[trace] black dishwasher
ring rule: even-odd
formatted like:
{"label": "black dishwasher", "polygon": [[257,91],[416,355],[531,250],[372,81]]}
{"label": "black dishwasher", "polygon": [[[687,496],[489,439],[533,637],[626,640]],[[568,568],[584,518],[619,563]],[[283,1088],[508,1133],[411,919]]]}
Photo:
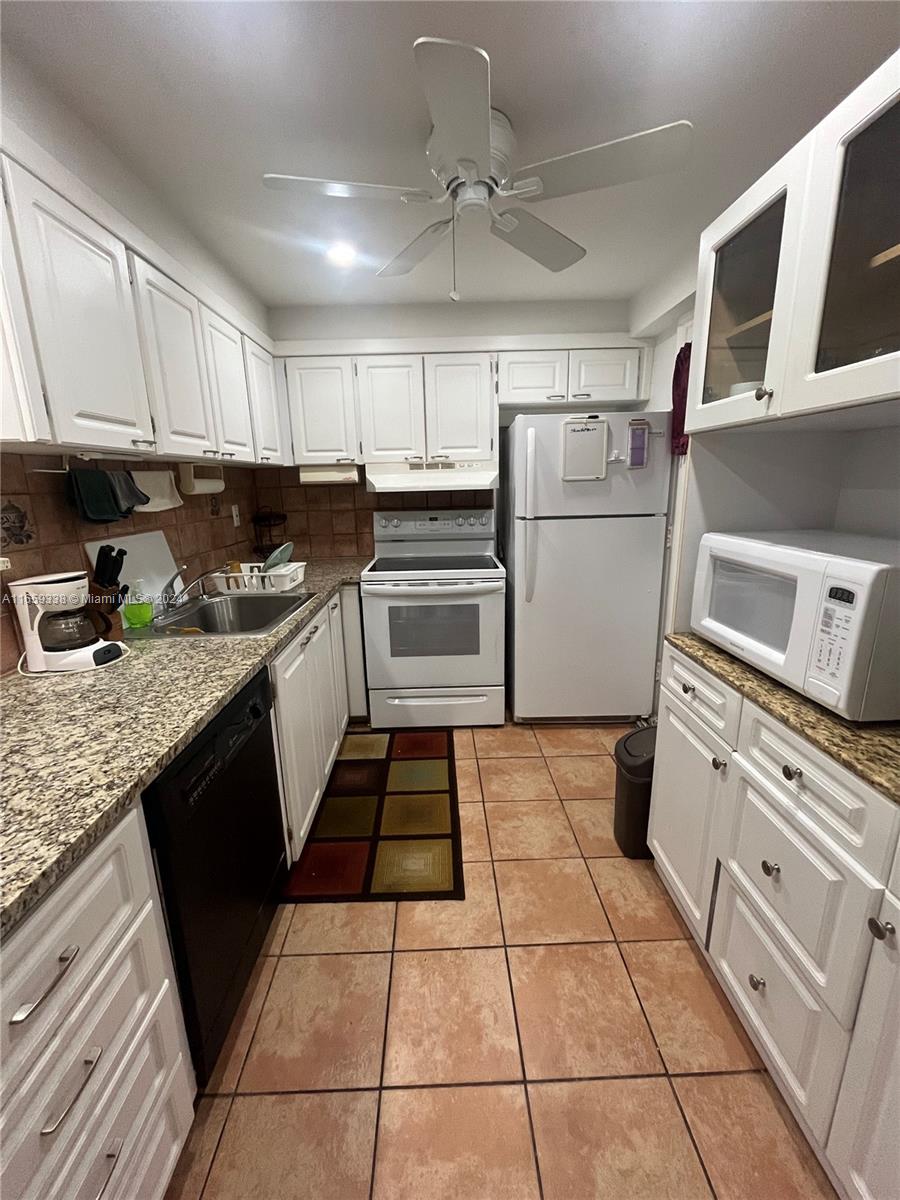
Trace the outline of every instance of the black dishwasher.
{"label": "black dishwasher", "polygon": [[144,792],[143,803],[171,943],[189,1042],[199,1086],[207,1083],[272,920],[286,872],[285,850],[271,720],[271,693],[267,672],[263,669]]}

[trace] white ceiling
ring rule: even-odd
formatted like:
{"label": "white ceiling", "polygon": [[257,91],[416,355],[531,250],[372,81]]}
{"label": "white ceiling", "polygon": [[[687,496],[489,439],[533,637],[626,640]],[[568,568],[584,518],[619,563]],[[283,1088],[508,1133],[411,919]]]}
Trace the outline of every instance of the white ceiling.
{"label": "white ceiling", "polygon": [[[462,39],[485,47],[491,58],[493,104],[508,114],[518,135],[520,165],[685,117],[696,125],[696,149],[690,169],[675,175],[537,205],[533,211],[588,247],[588,256],[569,270],[554,276],[479,229],[466,228],[460,239],[460,290],[467,301],[618,298],[631,296],[695,244],[700,230],[889,54],[898,40],[898,9],[893,3],[631,2],[282,3],[269,0],[200,3],[7,0],[2,6],[3,42],[74,109],[165,201],[200,240],[268,305],[421,302],[445,299],[449,283],[448,246],[404,279],[375,279],[374,272],[434,217],[429,209],[273,194],[260,184],[264,170],[427,187],[424,145],[430,126],[410,53],[415,37],[426,35]],[[340,271],[323,258],[323,248],[341,238],[368,252],[354,270]]]}

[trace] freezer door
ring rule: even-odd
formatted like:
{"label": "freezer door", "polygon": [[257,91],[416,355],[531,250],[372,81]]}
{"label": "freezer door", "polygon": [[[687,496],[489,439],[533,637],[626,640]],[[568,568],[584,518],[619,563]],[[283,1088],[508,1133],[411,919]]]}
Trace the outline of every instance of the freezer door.
{"label": "freezer door", "polygon": [[515,719],[646,716],[652,709],[665,534],[664,516],[516,521],[512,654],[512,708]]}
{"label": "freezer door", "polygon": [[[601,412],[597,415],[606,421],[607,451],[606,476],[602,479],[564,479],[565,475],[578,474],[566,467],[566,447],[573,442],[573,416],[556,414],[518,416],[510,428],[511,486],[516,517],[548,517],[610,515],[647,515],[663,513],[667,510],[670,458],[670,411],[643,410],[629,413]],[[629,422],[646,422],[646,466],[633,467],[628,464]]]}

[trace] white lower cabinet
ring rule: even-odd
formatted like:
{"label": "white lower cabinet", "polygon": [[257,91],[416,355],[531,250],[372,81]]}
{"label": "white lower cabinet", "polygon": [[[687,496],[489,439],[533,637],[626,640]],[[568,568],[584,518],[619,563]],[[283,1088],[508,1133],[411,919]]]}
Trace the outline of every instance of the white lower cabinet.
{"label": "white lower cabinet", "polygon": [[315,619],[310,634],[309,652],[315,691],[315,716],[319,726],[319,735],[323,749],[324,771],[326,778],[337,756],[343,731],[339,724],[337,690],[332,652],[330,616],[325,608]]}
{"label": "white lower cabinet", "polygon": [[329,625],[335,698],[335,713],[338,744],[343,737],[349,718],[349,708],[347,674],[345,662],[345,645],[341,599],[339,593],[329,603]]}
{"label": "white lower cabinet", "polygon": [[900,900],[887,893],[877,920],[869,964],[827,1147],[827,1157],[852,1200],[895,1200],[900,1186],[900,1011],[900,949],[897,932],[889,933],[887,925],[900,932]]}
{"label": "white lower cabinet", "polygon": [[731,756],[730,747],[662,687],[660,698],[648,843],[661,873],[701,942],[705,941],[716,865],[715,827]]}

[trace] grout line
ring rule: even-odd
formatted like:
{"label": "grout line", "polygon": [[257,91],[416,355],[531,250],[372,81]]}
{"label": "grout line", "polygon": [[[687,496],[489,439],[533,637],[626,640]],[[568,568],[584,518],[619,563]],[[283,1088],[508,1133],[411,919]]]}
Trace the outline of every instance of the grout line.
{"label": "grout line", "polygon": [[[227,1111],[218,1135],[198,1193],[197,1200],[202,1200],[207,1187],[214,1163],[217,1156],[234,1103],[236,1092],[228,1096],[229,1102]],[[194,1128],[194,1121],[180,1153],[184,1152]],[[214,1094],[211,1098],[220,1098]],[[196,1121],[196,1109],[194,1119]]]}
{"label": "grout line", "polygon": [[369,1193],[369,1200],[372,1200],[374,1194],[375,1174],[377,1154],[381,1107],[384,1088],[384,1078],[390,1007],[395,948],[399,910],[399,902],[395,901],[395,905],[386,999],[383,1037],[379,1081],[376,1106]]}

